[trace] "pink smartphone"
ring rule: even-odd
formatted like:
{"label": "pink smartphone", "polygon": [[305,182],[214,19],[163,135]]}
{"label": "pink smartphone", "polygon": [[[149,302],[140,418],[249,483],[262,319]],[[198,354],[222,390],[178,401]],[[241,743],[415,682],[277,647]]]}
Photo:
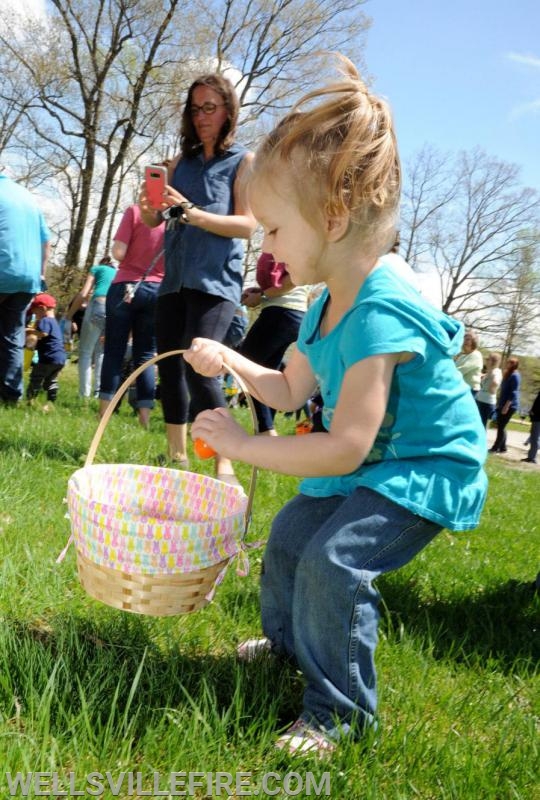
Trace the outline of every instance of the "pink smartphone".
{"label": "pink smartphone", "polygon": [[162,207],[164,190],[167,183],[167,169],[163,166],[153,165],[145,166],[145,182],[147,198],[152,208],[159,209]]}

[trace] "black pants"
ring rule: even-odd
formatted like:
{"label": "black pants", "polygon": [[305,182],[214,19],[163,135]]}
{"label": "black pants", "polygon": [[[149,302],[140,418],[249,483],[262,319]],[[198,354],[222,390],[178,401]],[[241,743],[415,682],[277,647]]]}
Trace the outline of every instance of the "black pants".
{"label": "black pants", "polygon": [[37,396],[42,388],[47,392],[47,399],[52,402],[56,401],[58,389],[58,376],[64,365],[52,363],[37,363],[32,366],[29,382],[26,395],[27,399],[31,399]]}
{"label": "black pants", "polygon": [[[240,353],[256,363],[271,369],[278,369],[289,346],[297,340],[301,323],[305,312],[292,310],[276,306],[270,306],[263,309],[249,330],[245,339],[238,349]],[[272,429],[274,425],[275,410],[254,399],[259,431],[263,432]]]}
{"label": "black pants", "polygon": [[491,449],[494,452],[505,452],[507,449],[507,442],[506,427],[511,418],[514,414],[516,410],[511,410],[505,414],[502,414],[499,410],[497,413],[497,433],[495,441]]}
{"label": "black pants", "polygon": [[[158,296],[156,308],[156,332],[157,350],[159,354],[176,349],[188,349],[194,337],[201,337],[223,341],[226,335],[236,310],[237,304],[219,297],[195,290],[183,288],[179,292]],[[158,364],[160,379],[160,394],[165,422],[169,424],[183,424],[195,418],[198,413],[209,408],[226,407],[221,377],[209,378],[196,374],[180,355],[161,360]]]}

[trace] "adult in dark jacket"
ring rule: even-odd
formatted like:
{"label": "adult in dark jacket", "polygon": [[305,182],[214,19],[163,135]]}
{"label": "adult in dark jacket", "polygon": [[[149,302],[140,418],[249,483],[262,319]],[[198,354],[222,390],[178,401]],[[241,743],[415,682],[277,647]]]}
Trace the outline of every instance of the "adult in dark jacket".
{"label": "adult in dark jacket", "polygon": [[531,463],[537,463],[536,459],[540,443],[540,391],[539,391],[534,401],[530,411],[531,429],[529,438],[530,442],[529,451],[527,457],[521,460]]}
{"label": "adult in dark jacket", "polygon": [[519,360],[513,356],[507,359],[503,375],[497,407],[497,433],[495,441],[489,451],[493,453],[503,453],[507,451],[507,447],[506,426],[515,412],[519,409],[521,376],[518,370]]}

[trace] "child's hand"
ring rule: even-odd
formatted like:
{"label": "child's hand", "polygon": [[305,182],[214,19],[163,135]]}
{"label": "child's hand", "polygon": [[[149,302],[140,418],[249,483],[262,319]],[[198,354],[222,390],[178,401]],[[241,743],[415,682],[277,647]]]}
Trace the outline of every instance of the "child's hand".
{"label": "child's hand", "polygon": [[227,458],[234,459],[241,458],[241,445],[249,438],[249,434],[234,420],[226,409],[222,408],[204,411],[198,414],[191,427],[191,435],[193,439],[201,439],[218,454]]}
{"label": "child's hand", "polygon": [[248,307],[251,308],[257,307],[261,303],[262,295],[262,290],[258,287],[250,287],[244,291],[241,297],[241,302]]}
{"label": "child's hand", "polygon": [[25,344],[25,348],[30,350],[34,350],[36,348],[39,338],[36,331],[29,331],[26,333]]}
{"label": "child's hand", "polygon": [[228,349],[218,342],[208,339],[200,338],[195,338],[192,342],[190,349],[185,351],[184,358],[192,367],[195,371],[207,377],[216,377],[222,372],[224,365],[224,358],[225,354]]}

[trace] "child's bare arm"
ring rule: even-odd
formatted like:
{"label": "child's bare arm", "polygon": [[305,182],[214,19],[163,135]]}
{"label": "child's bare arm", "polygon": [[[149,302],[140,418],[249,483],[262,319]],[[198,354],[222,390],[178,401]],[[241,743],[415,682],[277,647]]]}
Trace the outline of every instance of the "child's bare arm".
{"label": "child's bare arm", "polygon": [[391,354],[371,357],[358,362],[349,369],[342,384],[342,389],[328,433],[313,433],[302,437],[289,436],[277,437],[251,436],[241,429],[224,409],[211,410],[202,412],[193,423],[192,436],[205,439],[219,454],[282,473],[306,477],[345,475],[356,469],[365,459],[370,451],[385,414],[393,372],[400,354]]}
{"label": "child's bare arm", "polygon": [[212,340],[198,338],[193,340],[192,346],[184,355],[185,360],[198,372],[204,375],[213,376],[219,375],[224,370],[224,364],[233,369],[244,381],[249,391],[255,398],[276,409],[286,411],[293,411],[302,406],[313,392],[316,385],[316,380],[305,356],[298,351],[294,351],[284,372],[268,369],[253,362],[229,348]]}

